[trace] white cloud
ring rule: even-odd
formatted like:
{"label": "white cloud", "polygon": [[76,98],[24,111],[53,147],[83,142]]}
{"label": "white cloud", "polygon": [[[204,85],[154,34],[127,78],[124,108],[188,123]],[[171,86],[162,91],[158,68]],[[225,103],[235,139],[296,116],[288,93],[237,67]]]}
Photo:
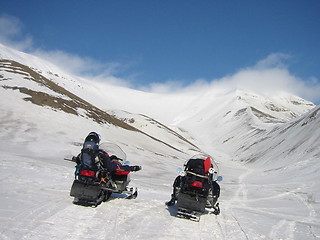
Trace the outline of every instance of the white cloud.
{"label": "white cloud", "polygon": [[5,14],[1,14],[0,17],[0,42],[11,47],[22,51],[31,48],[33,43],[32,37],[29,36],[23,33],[22,28],[23,30],[23,25],[18,18]]}
{"label": "white cloud", "polygon": [[222,87],[228,89],[244,89],[271,96],[280,92],[285,92],[293,94],[318,104],[320,100],[320,80],[315,78],[307,79],[302,79],[295,76],[290,73],[286,64],[284,61],[290,58],[290,56],[282,54],[271,54],[264,59],[258,62],[254,67],[241,70],[233,75],[218,80],[214,80],[210,83],[215,87]]}
{"label": "white cloud", "polygon": [[320,80],[315,78],[306,79],[302,79],[295,76],[290,73],[286,61],[292,57],[281,53],[274,53],[276,54],[271,54],[264,59],[259,60],[255,66],[243,69],[232,75],[227,76],[220,79],[214,79],[210,81],[203,79],[199,79],[187,86],[184,86],[177,81],[171,82],[152,84],[148,90],[153,92],[172,93],[186,91],[190,92],[195,91],[203,91],[209,88],[215,88],[224,89],[226,92],[235,89],[242,89],[255,92],[259,94],[272,96],[282,92],[290,93],[316,103],[320,102]]}
{"label": "white cloud", "polygon": [[168,81],[164,83],[161,83],[157,82],[149,84],[149,86],[147,87],[145,86],[141,87],[142,92],[143,91],[157,93],[169,93],[179,91],[181,91],[184,87],[181,81],[177,81],[173,80],[172,81]]}
{"label": "white cloud", "polygon": [[121,70],[121,64],[114,62],[104,63],[100,62],[88,57],[83,57],[58,50],[52,51],[47,51],[38,49],[33,51],[33,54],[53,63],[60,68],[67,72],[77,75],[89,78],[100,81],[105,81],[120,85],[126,85],[125,81],[122,79],[114,77],[117,72]]}
{"label": "white cloud", "polygon": [[175,93],[186,92],[203,91],[204,88],[209,88],[211,84],[208,80],[201,78],[194,80],[191,84],[186,85],[183,81],[177,80],[171,80],[164,82],[157,82],[151,83],[147,86],[140,87],[140,90],[148,92],[157,93]]}
{"label": "white cloud", "polygon": [[0,40],[3,44],[18,50],[28,52],[39,57],[51,62],[60,68],[67,72],[99,81],[107,82],[111,84],[125,86],[129,86],[129,82],[123,79],[115,77],[116,74],[122,70],[123,66],[119,63],[114,62],[104,63],[100,62],[88,57],[83,57],[59,50],[49,51],[37,48],[33,46],[33,41],[31,37],[23,33],[23,25],[19,19],[13,16],[2,14],[0,17]]}
{"label": "white cloud", "polygon": [[272,53],[265,58],[257,62],[257,64],[253,67],[256,69],[261,69],[259,70],[274,68],[279,68],[283,69],[287,68],[287,65],[285,61],[293,57],[289,55],[281,53]]}

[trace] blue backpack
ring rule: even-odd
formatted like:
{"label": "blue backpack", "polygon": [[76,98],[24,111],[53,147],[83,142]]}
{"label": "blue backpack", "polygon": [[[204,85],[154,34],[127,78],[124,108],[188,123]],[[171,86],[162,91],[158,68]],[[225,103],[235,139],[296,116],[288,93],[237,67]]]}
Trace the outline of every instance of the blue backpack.
{"label": "blue backpack", "polygon": [[99,146],[95,142],[91,142],[91,141],[89,142],[85,142],[81,151],[80,160],[82,167],[86,169],[97,170],[97,166],[95,160],[96,156],[97,157],[99,150]]}

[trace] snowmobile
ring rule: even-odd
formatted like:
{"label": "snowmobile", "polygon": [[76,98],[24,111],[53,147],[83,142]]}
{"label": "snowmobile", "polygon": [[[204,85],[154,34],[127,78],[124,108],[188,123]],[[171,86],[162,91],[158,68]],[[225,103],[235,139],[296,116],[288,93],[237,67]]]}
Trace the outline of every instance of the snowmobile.
{"label": "snowmobile", "polygon": [[176,198],[178,210],[177,211],[177,217],[189,219],[197,222],[200,220],[200,216],[206,212],[218,215],[220,212],[219,204],[217,201],[220,194],[220,188],[216,181],[222,181],[222,177],[218,175],[218,167],[211,157],[203,154],[198,154],[187,160],[184,166],[184,171],[181,169],[177,169],[180,173],[180,182],[176,190]]}
{"label": "snowmobile", "polygon": [[[91,206],[97,207],[101,202],[107,201],[113,193],[124,194],[126,199],[132,199],[136,198],[138,193],[137,188],[129,187],[130,179],[130,171],[126,171],[111,173],[107,172],[101,168],[95,171],[91,169],[86,169],[81,166],[77,165],[75,173],[75,179],[73,182],[70,193],[70,196],[74,197],[73,203],[78,205]],[[98,148],[103,149],[109,154],[111,161],[119,165],[127,165],[131,164],[126,160],[126,155],[120,147],[115,144],[109,143],[102,143]]]}

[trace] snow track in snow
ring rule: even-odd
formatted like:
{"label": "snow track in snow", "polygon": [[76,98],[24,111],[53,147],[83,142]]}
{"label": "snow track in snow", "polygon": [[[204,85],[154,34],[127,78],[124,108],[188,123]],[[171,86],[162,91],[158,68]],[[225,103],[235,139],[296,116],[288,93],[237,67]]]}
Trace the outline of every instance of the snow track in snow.
{"label": "snow track in snow", "polygon": [[[167,179],[160,175],[155,177],[152,169],[146,172],[140,172],[132,174],[131,186],[137,186],[139,190],[137,199],[128,200],[117,194],[113,194],[109,201],[102,203],[96,208],[74,205],[69,194],[73,178],[74,165],[62,161],[58,164],[41,159],[37,159],[19,155],[12,155],[2,152],[2,156],[0,172],[1,196],[0,238],[5,240],[50,239],[79,239],[83,240],[92,239],[98,240],[133,239],[216,239],[232,240],[263,239],[318,239],[320,235],[319,210],[316,200],[304,192],[306,185],[300,182],[287,184],[272,181],[261,177],[261,172],[245,167],[233,162],[226,162],[221,170],[224,174],[224,179],[221,183],[221,193],[220,202],[221,214],[217,216],[213,214],[203,214],[199,223],[176,217],[177,207],[165,207],[165,202],[171,195],[173,178]],[[144,179],[153,179],[150,183]],[[16,177],[11,177],[13,171]]]}

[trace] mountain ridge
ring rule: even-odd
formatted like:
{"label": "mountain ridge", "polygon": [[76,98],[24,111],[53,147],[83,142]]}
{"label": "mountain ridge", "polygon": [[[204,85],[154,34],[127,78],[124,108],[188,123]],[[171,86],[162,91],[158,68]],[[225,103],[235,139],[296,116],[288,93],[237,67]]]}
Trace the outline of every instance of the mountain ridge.
{"label": "mountain ridge", "polygon": [[[17,90],[27,95],[24,99],[40,105],[49,107],[82,117],[90,118],[99,123],[110,123],[128,130],[140,132],[155,140],[167,144],[165,139],[172,141],[171,137],[167,139],[167,133],[172,136],[176,136],[180,143],[185,143],[192,148],[209,152],[217,150],[229,152],[233,156],[247,144],[254,144],[252,138],[262,138],[274,125],[283,124],[305,113],[315,107],[313,103],[287,93],[273,96],[265,96],[239,89],[225,91],[210,87],[203,92],[197,90],[185,93],[169,94],[162,94],[146,93],[120,87],[111,89],[106,95],[103,90],[111,87],[100,83],[95,87],[94,82],[65,74],[52,65],[36,57],[10,49],[0,44],[0,58],[7,57],[12,59],[2,59],[0,63],[3,73],[0,72],[3,84],[8,77],[3,74],[12,74],[30,80],[34,80],[37,84],[45,86],[50,90],[40,90],[33,86],[33,92],[19,80],[20,86],[3,86],[3,89]],[[129,103],[122,105],[123,109],[114,109],[111,101],[118,100],[122,103]],[[13,59],[18,59],[27,64],[29,55],[31,59],[29,66],[17,62]],[[136,110],[143,109],[143,112],[131,112],[126,109]],[[43,69],[39,69],[39,66],[47,66]],[[120,96],[128,91],[125,97]],[[76,94],[82,93],[81,98]],[[119,96],[109,101],[112,97]],[[105,105],[111,103],[109,107]],[[172,146],[176,150],[180,149]],[[134,97],[138,99],[133,101]],[[158,129],[162,129],[159,133]]]}

